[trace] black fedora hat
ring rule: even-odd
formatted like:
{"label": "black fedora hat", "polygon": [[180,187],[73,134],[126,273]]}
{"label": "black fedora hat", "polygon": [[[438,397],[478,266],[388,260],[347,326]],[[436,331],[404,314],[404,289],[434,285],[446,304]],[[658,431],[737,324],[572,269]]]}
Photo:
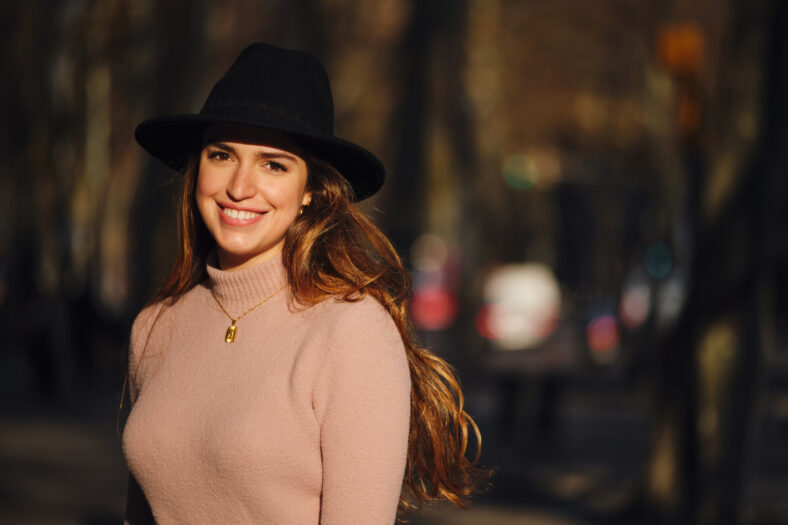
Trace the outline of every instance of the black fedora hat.
{"label": "black fedora hat", "polygon": [[334,136],[333,125],[333,102],[329,81],[323,66],[317,58],[305,52],[284,49],[264,43],[254,43],[244,49],[226,73],[215,84],[199,114],[159,117],[146,120],[139,124],[135,131],[135,139],[150,154],[177,170],[182,168],[199,140],[205,125],[222,123],[243,124],[283,132],[291,136],[304,148],[334,166],[351,184],[355,193],[355,200],[361,200],[377,192],[383,184],[385,171],[382,164],[374,154],[355,144]]}

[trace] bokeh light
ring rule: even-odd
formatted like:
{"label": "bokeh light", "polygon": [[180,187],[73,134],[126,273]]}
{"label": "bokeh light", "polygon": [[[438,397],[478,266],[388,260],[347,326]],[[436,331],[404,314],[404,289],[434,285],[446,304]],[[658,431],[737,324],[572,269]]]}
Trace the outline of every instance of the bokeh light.
{"label": "bokeh light", "polygon": [[492,311],[494,305],[487,304],[480,309],[475,318],[475,325],[478,332],[481,336],[487,339],[495,339],[497,336],[490,325],[491,325],[490,320],[493,314]]}
{"label": "bokeh light", "polygon": [[418,272],[429,274],[441,271],[447,263],[449,250],[447,243],[440,237],[434,234],[422,234],[412,246],[410,254],[413,267]]}
{"label": "bokeh light", "polygon": [[415,324],[419,329],[435,331],[447,329],[456,319],[458,308],[454,290],[458,273],[458,261],[456,252],[444,238],[434,234],[427,233],[420,236],[411,247],[410,256],[413,269],[414,294],[411,303],[411,313]]}
{"label": "bokeh light", "polygon": [[457,312],[457,301],[452,292],[444,286],[431,284],[427,284],[416,287],[411,304],[411,313],[416,326],[425,330],[442,330],[446,328],[455,320]]}
{"label": "bokeh light", "polygon": [[617,346],[620,339],[620,332],[617,318],[612,315],[606,314],[595,317],[588,325],[586,332],[586,337],[589,348],[596,353],[603,353],[613,351]]}
{"label": "bokeh light", "polygon": [[484,289],[486,304],[477,315],[476,326],[481,335],[494,341],[499,348],[506,350],[518,350],[532,348],[539,344],[555,330],[560,315],[561,295],[557,281],[551,269],[541,264],[528,263],[500,267],[489,276]]}
{"label": "bokeh light", "polygon": [[525,152],[510,155],[505,158],[502,167],[502,174],[505,182],[512,188],[519,191],[526,190],[536,186],[543,189],[553,186],[560,181],[562,174],[562,164],[560,152],[553,147],[534,147]]}
{"label": "bokeh light", "polygon": [[631,270],[624,283],[622,289],[621,300],[619,306],[619,314],[623,325],[630,330],[634,330],[640,327],[647,319],[652,309],[652,295],[647,273],[643,266],[637,266]]}
{"label": "bokeh light", "polygon": [[650,275],[658,279],[664,278],[669,274],[673,264],[672,255],[670,250],[666,244],[662,242],[658,242],[651,245],[647,250],[645,256],[645,265],[646,269]]}
{"label": "bokeh light", "polygon": [[530,157],[524,154],[513,154],[506,158],[503,164],[503,177],[506,183],[515,190],[527,190],[531,188],[538,182],[539,176],[536,164]]}
{"label": "bokeh light", "polygon": [[687,293],[688,279],[688,275],[686,269],[678,265],[671,274],[665,279],[661,281],[656,291],[656,311],[657,323],[660,328],[664,329],[674,323],[680,315],[685,303]]}

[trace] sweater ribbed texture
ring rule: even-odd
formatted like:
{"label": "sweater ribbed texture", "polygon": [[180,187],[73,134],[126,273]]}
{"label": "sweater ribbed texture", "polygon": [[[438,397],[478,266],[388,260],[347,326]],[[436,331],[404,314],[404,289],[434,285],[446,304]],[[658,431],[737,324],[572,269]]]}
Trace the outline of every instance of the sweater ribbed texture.
{"label": "sweater ribbed texture", "polygon": [[285,273],[279,257],[248,269],[228,273],[208,265],[208,280],[190,291],[171,306],[154,305],[141,311],[132,328],[129,365],[132,407],[123,435],[123,447],[130,470],[144,493],[158,524],[207,523],[300,525],[393,524],[405,468],[410,408],[410,378],[403,344],[391,316],[372,297],[349,303],[330,299],[308,308],[294,306],[287,288],[238,320],[236,343],[223,342],[230,321],[211,296],[212,289],[230,315],[238,316],[285,285]]}

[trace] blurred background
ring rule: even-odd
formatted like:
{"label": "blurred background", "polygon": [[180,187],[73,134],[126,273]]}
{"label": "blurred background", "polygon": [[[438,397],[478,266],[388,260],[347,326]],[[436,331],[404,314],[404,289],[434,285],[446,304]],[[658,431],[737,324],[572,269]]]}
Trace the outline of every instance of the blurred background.
{"label": "blurred background", "polygon": [[210,88],[246,44],[259,40],[310,51],[323,58],[334,86],[337,134],[367,146],[383,158],[390,175],[382,193],[361,205],[394,240],[414,276],[413,315],[426,344],[458,366],[470,410],[485,436],[481,463],[499,469],[491,488],[467,512],[435,507],[411,516],[412,524],[788,524],[788,132],[788,3],[780,0],[230,0],[41,0],[2,3],[0,10],[0,337],[0,524],[107,524],[122,521],[127,476],[116,430],[122,427],[121,390],[129,326],[174,260],[176,179],[164,166],[145,156],[133,139],[134,126],[147,116],[198,112]]}

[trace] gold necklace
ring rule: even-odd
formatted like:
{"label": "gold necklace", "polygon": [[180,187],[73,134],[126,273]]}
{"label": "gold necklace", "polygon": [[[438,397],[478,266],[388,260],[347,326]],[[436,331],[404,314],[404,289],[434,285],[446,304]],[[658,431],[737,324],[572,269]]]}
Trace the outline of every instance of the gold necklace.
{"label": "gold necklace", "polygon": [[260,306],[286,288],[286,284],[270,295],[263,299],[239,316],[234,318],[224,307],[212,288],[211,291],[213,297],[221,309],[227,316],[231,320],[231,324],[228,328],[225,335],[225,343],[234,343],[237,331],[237,327],[236,323],[242,318],[255,309]]}

